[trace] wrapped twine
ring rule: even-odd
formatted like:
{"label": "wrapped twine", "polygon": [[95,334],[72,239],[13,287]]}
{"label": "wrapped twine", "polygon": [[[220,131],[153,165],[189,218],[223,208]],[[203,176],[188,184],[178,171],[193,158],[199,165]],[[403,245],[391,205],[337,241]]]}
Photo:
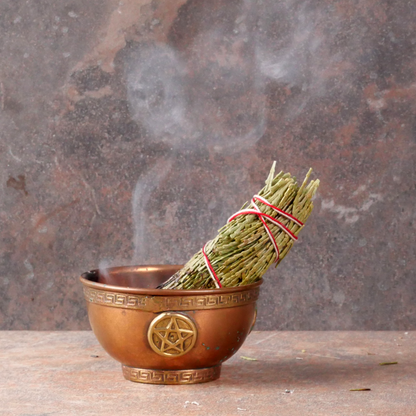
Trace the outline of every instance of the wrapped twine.
{"label": "wrapped twine", "polygon": [[[237,216],[220,229],[217,236],[209,242],[185,264],[183,268],[158,287],[162,289],[195,289],[239,286],[257,282],[274,262],[278,265],[292,248],[294,241],[311,213],[313,208],[313,197],[319,185],[319,180],[313,180],[308,183],[312,170],[309,170],[301,186],[297,185],[296,178],[287,173],[281,172],[275,176],[275,162],[274,162],[264,187],[258,194],[273,206],[289,214],[288,218],[262,202],[253,202],[244,204],[242,210],[253,209],[258,209],[266,215],[245,214]],[[275,219],[285,227],[282,228],[267,219],[267,215]],[[302,225],[289,218],[294,216]],[[261,222],[263,217],[267,223],[267,227]],[[267,228],[271,231],[272,236],[268,235]],[[273,238],[278,248],[276,251]]]}

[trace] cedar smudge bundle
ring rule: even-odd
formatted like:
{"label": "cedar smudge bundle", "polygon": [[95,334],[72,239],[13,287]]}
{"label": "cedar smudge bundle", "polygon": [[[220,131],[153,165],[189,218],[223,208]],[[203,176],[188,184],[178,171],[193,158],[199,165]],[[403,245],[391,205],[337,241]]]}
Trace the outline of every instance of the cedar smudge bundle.
{"label": "cedar smudge bundle", "polygon": [[240,286],[257,282],[273,263],[279,264],[289,251],[312,211],[313,205],[312,199],[319,185],[319,180],[313,180],[308,183],[312,170],[308,172],[301,186],[297,185],[296,178],[287,173],[281,172],[275,176],[275,162],[274,162],[264,187],[249,203],[244,204],[242,210],[232,216],[227,224],[220,229],[216,238],[210,241],[187,262],[185,266],[158,288],[165,289],[190,289]]}

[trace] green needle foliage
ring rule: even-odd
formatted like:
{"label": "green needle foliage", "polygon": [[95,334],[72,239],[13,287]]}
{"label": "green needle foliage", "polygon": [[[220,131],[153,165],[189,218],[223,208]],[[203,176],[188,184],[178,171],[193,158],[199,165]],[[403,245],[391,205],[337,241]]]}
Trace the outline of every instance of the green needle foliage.
{"label": "green needle foliage", "polygon": [[[205,251],[223,287],[230,287],[250,284],[259,280],[276,259],[277,255],[264,226],[257,215],[249,214],[236,217],[220,229],[216,238],[207,243]],[[319,185],[319,180],[313,180],[308,183],[312,171],[310,168],[300,188],[295,178],[288,173],[280,172],[275,177],[275,161],[264,187],[258,194],[275,206],[294,216],[304,224],[313,210],[312,199]],[[185,266],[159,287],[163,289],[192,289],[215,288],[215,285],[207,269],[201,249],[187,262]],[[268,225],[276,240],[280,253],[279,259],[276,265],[280,263],[292,247],[294,242],[283,230],[266,219]],[[257,204],[261,211],[275,218],[287,227],[291,232],[297,236],[303,227],[290,220],[258,201]],[[250,204],[245,203],[242,209],[254,207]]]}

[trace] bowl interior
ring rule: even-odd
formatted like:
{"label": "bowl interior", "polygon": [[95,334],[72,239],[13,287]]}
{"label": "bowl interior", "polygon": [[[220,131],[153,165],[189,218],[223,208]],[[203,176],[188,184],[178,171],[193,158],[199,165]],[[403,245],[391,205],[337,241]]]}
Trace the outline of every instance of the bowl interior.
{"label": "bowl interior", "polygon": [[125,288],[134,288],[153,289],[165,281],[183,266],[179,265],[149,265],[147,266],[141,266],[115,267],[106,269],[94,270],[85,273],[81,276],[88,281],[102,284]]}

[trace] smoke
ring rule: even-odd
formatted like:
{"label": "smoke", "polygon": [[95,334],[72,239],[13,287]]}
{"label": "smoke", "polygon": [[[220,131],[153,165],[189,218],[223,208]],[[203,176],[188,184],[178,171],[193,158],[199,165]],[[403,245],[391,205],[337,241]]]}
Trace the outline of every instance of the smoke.
{"label": "smoke", "polygon": [[243,151],[252,148],[264,134],[266,129],[266,98],[264,94],[265,86],[256,58],[256,45],[255,36],[248,31],[245,14],[236,17],[235,30],[230,34],[225,35],[223,27],[212,27],[201,30],[188,49],[193,52],[187,55],[188,63],[193,69],[193,74],[191,82],[192,92],[192,105],[190,113],[194,119],[199,119],[205,143],[219,153],[224,152],[231,154]]}
{"label": "smoke", "polygon": [[[267,126],[267,106],[266,87],[270,81],[282,87],[296,87],[300,92],[286,107],[287,117],[296,117],[312,103],[314,98],[324,96],[333,73],[342,58],[337,51],[336,38],[339,28],[331,6],[313,2],[290,0],[283,1],[266,0],[255,2],[245,0],[237,4],[223,1],[220,10],[201,7],[198,26],[187,44],[176,47],[158,43],[140,44],[130,52],[125,65],[128,101],[132,118],[145,127],[150,134],[148,140],[170,144],[172,154],[160,160],[144,175],[139,178],[135,187],[132,203],[134,226],[134,261],[144,263],[149,259],[148,239],[152,229],[168,222],[150,218],[146,215],[150,201],[156,197],[161,183],[170,176],[176,153],[185,149],[190,157],[199,150],[235,155],[253,148],[265,133]],[[186,194],[187,183],[180,183]],[[226,18],[220,18],[214,13],[223,13]],[[182,195],[182,200],[187,200],[190,196]],[[230,14],[233,18],[230,31]]]}
{"label": "smoke", "polygon": [[107,281],[110,277],[108,270],[108,269],[111,265],[111,263],[110,261],[106,259],[102,259],[99,263],[99,272],[101,276],[104,276]]}
{"label": "smoke", "polygon": [[[147,172],[137,181],[132,200],[132,211],[134,226],[134,235],[133,239],[134,247],[134,251],[133,260],[139,264],[146,264],[149,256],[149,250],[152,245],[148,240],[151,235],[148,225],[152,222],[152,218],[149,218],[147,206],[162,181],[168,174],[172,166],[172,158],[160,160]],[[162,223],[161,219],[156,219],[153,224],[153,227],[157,227]]]}
{"label": "smoke", "polygon": [[258,12],[257,55],[257,62],[265,82],[272,82],[284,88],[288,88],[295,92],[285,104],[284,113],[289,118],[294,118],[305,112],[320,99],[336,94],[346,96],[357,75],[353,62],[359,61],[366,34],[366,26],[352,24],[349,20],[340,18],[335,5],[309,1],[289,0],[276,2],[272,0],[263,0]]}
{"label": "smoke", "polygon": [[[237,153],[250,148],[264,135],[266,124],[264,86],[259,69],[256,65],[254,41],[247,29],[244,29],[245,15],[237,17],[238,29],[231,40],[224,37],[224,29],[219,26],[203,28],[188,47],[190,53],[184,54],[166,44],[139,44],[130,54],[126,61],[127,94],[132,118],[145,127],[150,134],[150,140],[169,144],[172,152],[138,179],[133,195],[132,208],[134,227],[134,262],[144,264],[155,254],[148,252],[155,246],[148,239],[167,234],[158,232],[162,226],[172,226],[171,222],[161,218],[149,218],[149,204],[159,195],[161,182],[171,176],[171,167],[177,159],[177,153],[185,149],[190,156],[202,147],[217,152]],[[187,193],[187,183],[179,184],[183,190],[182,200],[177,203],[183,209],[184,201],[192,200],[192,196]],[[235,43],[239,43],[243,47],[235,48]]]}
{"label": "smoke", "polygon": [[[127,93],[131,116],[151,133],[151,140],[169,143],[173,151],[186,149],[193,150],[202,146],[209,147],[218,152],[225,151],[233,153],[252,147],[264,134],[266,125],[264,86],[255,58],[254,40],[244,31],[238,31],[231,40],[225,37],[222,28],[208,28],[197,35],[188,50],[193,52],[184,56],[170,46],[163,44],[139,45],[128,57],[126,67]],[[233,48],[237,42],[243,43],[245,48]],[[248,38],[252,44],[247,47]]]}
{"label": "smoke", "polygon": [[[320,47],[324,46],[324,35],[317,30],[324,22],[325,16],[320,10],[311,8],[310,3],[305,2],[296,10],[294,1],[287,1],[270,4],[263,9],[268,11],[268,16],[260,15],[260,32],[258,46],[258,57],[262,74],[266,77],[289,86],[300,86],[305,89],[317,84],[321,84],[323,71],[328,62],[321,59],[321,52]],[[283,28],[275,27],[277,21],[271,20],[271,16],[285,20],[287,27]],[[277,31],[282,32],[277,36],[272,36]]]}
{"label": "smoke", "polygon": [[172,48],[165,44],[144,45],[131,53],[126,66],[127,92],[132,117],[147,128],[154,139],[168,142],[176,148],[184,139],[192,140],[192,133],[194,129],[192,122],[186,115],[187,109],[187,102],[185,94],[186,68]]}

